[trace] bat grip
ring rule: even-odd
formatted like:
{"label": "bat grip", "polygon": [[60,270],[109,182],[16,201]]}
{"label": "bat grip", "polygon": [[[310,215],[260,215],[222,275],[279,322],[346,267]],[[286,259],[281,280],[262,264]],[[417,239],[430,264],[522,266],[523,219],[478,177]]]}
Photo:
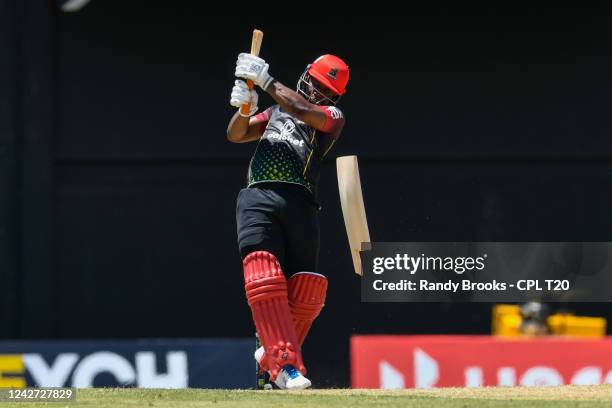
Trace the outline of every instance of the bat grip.
{"label": "bat grip", "polygon": [[[255,29],[253,33],[251,45],[251,54],[257,56],[259,55],[260,50],[263,38],[263,33],[261,30]],[[251,107],[250,103],[242,105],[240,109],[241,114],[247,116],[250,112]],[[250,91],[254,88],[254,84],[252,80],[247,80],[247,84]]]}
{"label": "bat grip", "polygon": [[[242,105],[240,110],[241,114],[246,115],[248,115],[250,111],[250,103],[248,103]],[[254,88],[254,84],[252,80],[247,80],[247,85],[249,89],[250,90],[252,90]]]}

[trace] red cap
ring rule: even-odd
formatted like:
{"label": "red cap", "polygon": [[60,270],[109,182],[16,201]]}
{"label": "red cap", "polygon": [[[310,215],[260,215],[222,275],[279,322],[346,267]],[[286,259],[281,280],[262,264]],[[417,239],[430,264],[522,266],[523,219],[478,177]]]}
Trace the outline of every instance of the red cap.
{"label": "red cap", "polygon": [[336,56],[330,54],[326,54],[316,59],[310,66],[308,70],[308,73],[327,88],[339,95],[343,95],[346,91],[346,85],[348,84],[349,76],[349,68],[343,60]]}

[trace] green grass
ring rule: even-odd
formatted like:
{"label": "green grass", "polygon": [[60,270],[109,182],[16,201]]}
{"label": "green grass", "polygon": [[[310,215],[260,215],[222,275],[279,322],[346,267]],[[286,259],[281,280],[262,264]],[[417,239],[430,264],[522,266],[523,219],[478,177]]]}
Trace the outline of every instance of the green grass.
{"label": "green grass", "polygon": [[515,387],[511,388],[485,388],[475,389],[453,388],[426,390],[400,390],[396,391],[335,389],[325,390],[310,390],[293,392],[281,391],[215,390],[187,389],[175,390],[135,389],[96,389],[78,390],[76,402],[23,403],[0,403],[0,407],[66,407],[70,408],[85,407],[156,407],[160,408],[173,407],[207,407],[224,408],[231,407],[260,408],[349,407],[434,407],[439,408],[498,407],[553,407],[557,408],[570,407],[612,407],[612,384],[599,386],[573,386],[534,388]]}

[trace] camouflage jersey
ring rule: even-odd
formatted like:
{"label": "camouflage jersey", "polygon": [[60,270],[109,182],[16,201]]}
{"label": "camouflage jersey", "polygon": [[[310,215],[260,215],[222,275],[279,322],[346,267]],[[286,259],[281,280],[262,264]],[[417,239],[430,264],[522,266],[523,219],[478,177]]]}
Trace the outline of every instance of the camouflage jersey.
{"label": "camouflage jersey", "polygon": [[279,182],[295,184],[303,186],[316,196],[316,187],[319,175],[321,161],[331,148],[337,139],[343,127],[344,121],[342,112],[335,107],[320,106],[320,108],[326,115],[327,119],[323,128],[318,130],[295,118],[282,110],[279,105],[274,105],[251,119],[251,124],[256,123],[267,122],[265,130],[259,141],[249,166],[248,177],[248,187],[264,182]]}

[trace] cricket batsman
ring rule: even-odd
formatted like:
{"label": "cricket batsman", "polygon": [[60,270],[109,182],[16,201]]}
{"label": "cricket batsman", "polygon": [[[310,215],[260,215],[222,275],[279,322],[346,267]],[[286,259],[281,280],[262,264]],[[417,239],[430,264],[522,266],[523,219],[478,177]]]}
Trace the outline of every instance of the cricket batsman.
{"label": "cricket batsman", "polygon": [[[328,279],[317,271],[319,244],[319,232],[317,186],[321,162],[339,137],[345,122],[344,114],[335,106],[345,92],[349,77],[349,69],[343,60],[333,55],[323,55],[307,66],[298,81],[296,90],[291,89],[269,75],[269,66],[262,58],[242,52],[238,57],[235,74],[239,78],[232,89],[230,105],[238,108],[249,102],[251,111],[245,115],[238,110],[230,120],[227,131],[228,140],[234,143],[258,142],[249,165],[247,186],[238,193],[236,213],[238,244],[243,263],[246,296],[262,346],[254,355],[261,368],[269,372],[270,378],[280,389],[301,389],[310,387],[311,383],[305,376],[306,371],[301,352],[301,347],[312,324],[324,305]],[[251,80],[257,87],[270,95],[276,104],[258,114],[258,95],[255,89],[250,91],[245,80]]]}

